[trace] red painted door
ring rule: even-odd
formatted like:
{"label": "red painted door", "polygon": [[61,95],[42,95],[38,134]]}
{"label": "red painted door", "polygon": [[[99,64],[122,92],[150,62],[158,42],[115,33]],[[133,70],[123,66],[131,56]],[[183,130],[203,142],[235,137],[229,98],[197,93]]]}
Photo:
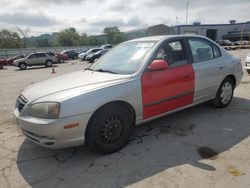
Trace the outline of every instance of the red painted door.
{"label": "red painted door", "polygon": [[170,67],[166,70],[158,71],[146,72],[142,74],[141,81],[142,86],[143,108],[143,115],[145,119],[161,114],[192,103],[193,102],[194,88],[194,72],[192,64],[185,64],[180,66]]}

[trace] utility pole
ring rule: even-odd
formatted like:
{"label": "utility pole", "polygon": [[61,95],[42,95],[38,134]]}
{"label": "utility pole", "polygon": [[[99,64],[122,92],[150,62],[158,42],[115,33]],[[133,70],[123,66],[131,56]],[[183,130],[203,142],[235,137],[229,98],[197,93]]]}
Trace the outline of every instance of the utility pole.
{"label": "utility pole", "polygon": [[186,14],[186,26],[188,24],[188,20],[189,8],[189,0],[187,0]]}

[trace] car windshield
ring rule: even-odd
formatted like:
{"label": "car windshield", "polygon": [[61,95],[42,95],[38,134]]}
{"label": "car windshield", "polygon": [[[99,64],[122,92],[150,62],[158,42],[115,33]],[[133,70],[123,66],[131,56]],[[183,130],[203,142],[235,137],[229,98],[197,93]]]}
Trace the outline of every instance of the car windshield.
{"label": "car windshield", "polygon": [[148,42],[139,41],[136,41],[132,42],[126,42],[119,45],[113,49],[108,53],[101,57],[97,62],[92,65],[89,69],[94,71],[107,72],[119,74],[131,74],[135,72],[139,67],[143,60],[146,56],[152,49],[156,42],[152,41]]}

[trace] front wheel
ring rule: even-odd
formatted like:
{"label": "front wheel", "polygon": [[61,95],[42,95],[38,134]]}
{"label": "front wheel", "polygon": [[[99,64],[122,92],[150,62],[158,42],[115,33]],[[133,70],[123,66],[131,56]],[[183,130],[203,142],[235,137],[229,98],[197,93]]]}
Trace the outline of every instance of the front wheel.
{"label": "front wheel", "polygon": [[246,70],[249,75],[250,75],[250,69],[248,69]]}
{"label": "front wheel", "polygon": [[85,136],[86,143],[91,149],[100,153],[108,154],[117,151],[126,145],[128,142],[132,126],[132,119],[128,109],[118,104],[110,104],[103,107],[96,112],[91,119],[88,125]]}
{"label": "front wheel", "polygon": [[221,84],[217,92],[216,96],[213,100],[213,105],[218,108],[224,108],[228,106],[230,104],[233,97],[234,91],[234,84],[231,78],[225,78]]}
{"label": "front wheel", "polygon": [[21,70],[25,70],[27,68],[27,64],[23,62],[24,63],[20,63],[19,65],[19,67]]}
{"label": "front wheel", "polygon": [[0,64],[0,69],[3,69],[4,65],[3,67],[3,64]]}

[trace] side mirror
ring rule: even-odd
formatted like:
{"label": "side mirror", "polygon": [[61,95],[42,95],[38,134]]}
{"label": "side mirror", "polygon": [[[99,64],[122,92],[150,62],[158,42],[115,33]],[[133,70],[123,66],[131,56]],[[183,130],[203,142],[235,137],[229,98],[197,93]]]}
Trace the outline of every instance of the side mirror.
{"label": "side mirror", "polygon": [[157,71],[164,70],[168,68],[168,64],[167,61],[163,60],[155,60],[149,65],[148,69],[151,71]]}

